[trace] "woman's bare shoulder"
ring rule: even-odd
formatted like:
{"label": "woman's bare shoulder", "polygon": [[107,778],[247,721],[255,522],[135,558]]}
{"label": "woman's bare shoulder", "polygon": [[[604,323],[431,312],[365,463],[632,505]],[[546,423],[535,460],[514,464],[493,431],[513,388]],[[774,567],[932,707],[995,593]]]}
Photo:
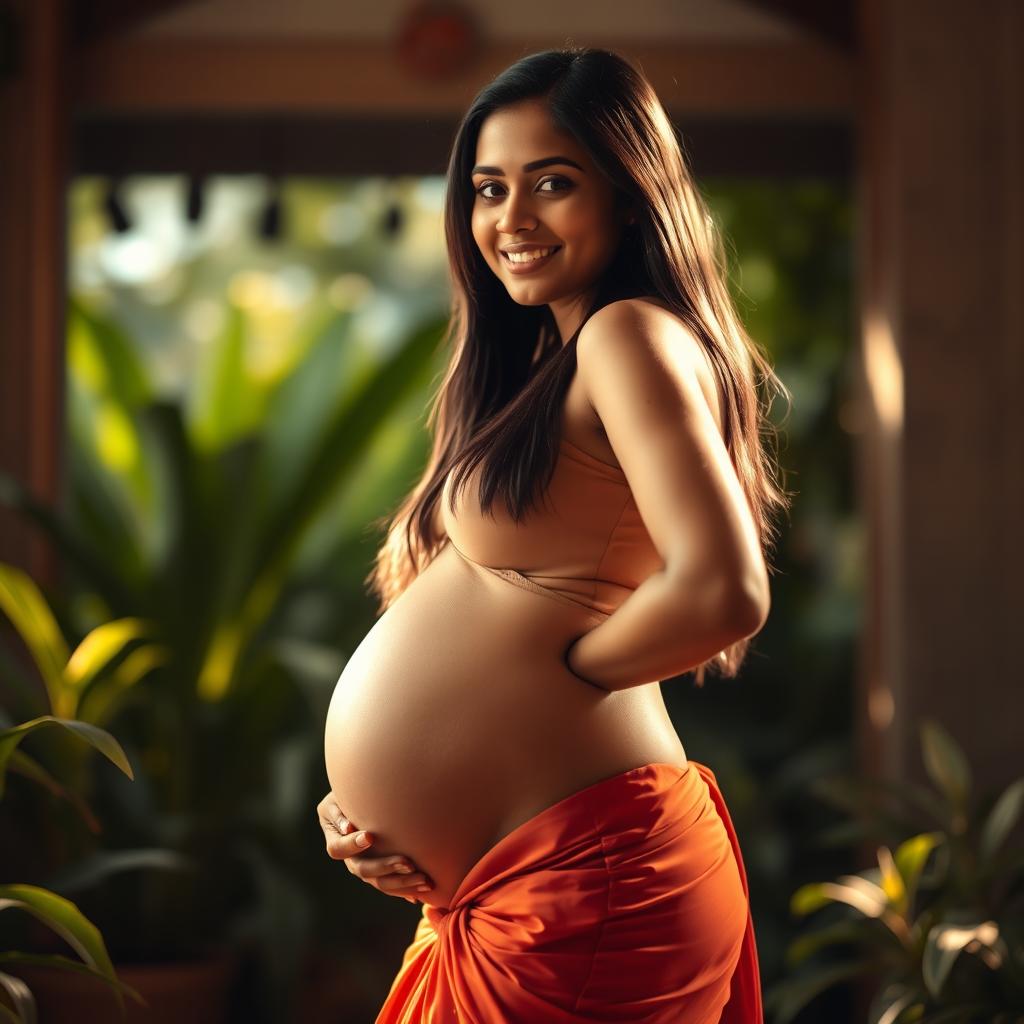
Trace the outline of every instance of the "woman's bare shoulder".
{"label": "woman's bare shoulder", "polygon": [[658,296],[642,296],[617,300],[604,306],[590,317],[580,332],[577,344],[581,348],[587,345],[584,336],[604,334],[610,327],[613,331],[634,334],[648,339],[656,346],[663,346],[676,358],[682,355],[698,381],[704,398],[720,432],[724,437],[724,422],[721,398],[709,358],[704,346],[667,302]]}

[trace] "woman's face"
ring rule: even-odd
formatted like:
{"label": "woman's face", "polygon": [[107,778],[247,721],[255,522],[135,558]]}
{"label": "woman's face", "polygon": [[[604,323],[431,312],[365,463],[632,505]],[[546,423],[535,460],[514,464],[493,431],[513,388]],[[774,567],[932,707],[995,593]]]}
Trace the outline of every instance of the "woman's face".
{"label": "woman's face", "polygon": [[[614,188],[589,159],[585,150],[573,138],[556,129],[542,101],[530,100],[495,111],[484,120],[479,133],[472,176],[475,193],[471,225],[476,245],[513,300],[522,305],[550,304],[564,342],[578,327],[598,279],[618,248],[625,214],[616,210]],[[503,252],[506,247],[524,248],[556,252],[535,263],[510,264]]]}

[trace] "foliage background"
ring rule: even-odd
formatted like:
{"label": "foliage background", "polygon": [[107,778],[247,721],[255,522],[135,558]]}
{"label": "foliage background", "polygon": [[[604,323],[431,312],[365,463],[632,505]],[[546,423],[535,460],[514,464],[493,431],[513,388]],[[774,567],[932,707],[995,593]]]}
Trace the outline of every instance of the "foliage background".
{"label": "foliage background", "polygon": [[[116,397],[126,386],[90,335],[99,323],[135,353],[153,396],[181,405],[193,445],[212,453],[259,434],[277,458],[264,495],[269,503],[288,490],[330,411],[353,383],[371,376],[424,325],[444,316],[447,305],[441,178],[285,179],[280,190],[280,235],[262,238],[259,228],[271,193],[262,177],[212,178],[198,224],[186,220],[186,181],[138,176],[125,182],[119,197],[131,230],[115,233],[105,209],[106,181],[81,177],[69,191],[69,273],[73,315],[69,318],[66,511],[74,520],[97,515],[73,480],[101,480],[108,527],[111,561],[127,557],[117,532],[130,533],[145,550],[158,550],[168,530],[159,489],[146,471],[147,450]],[[851,393],[854,345],[851,259],[855,211],[848,182],[825,180],[756,181],[715,179],[701,182],[727,240],[732,290],[750,332],[764,346],[794,401],[773,406],[785,486],[796,493],[790,520],[781,524],[772,612],[739,678],[694,688],[686,677],[663,684],[666,702],[689,755],[713,767],[727,800],[745,852],[764,984],[783,975],[782,950],[801,924],[789,916],[788,899],[798,886],[847,870],[853,850],[841,838],[828,838],[831,813],[809,796],[811,782],[824,773],[853,768],[853,683],[863,584],[863,532],[853,490],[852,443],[859,428]],[[291,843],[286,855],[296,898],[310,911],[297,927],[312,948],[338,951],[362,982],[366,1005],[380,1004],[418,912],[363,885],[325,854],[314,807],[328,787],[322,765],[322,727],[331,692],[345,662],[375,619],[362,583],[379,539],[367,525],[404,495],[427,455],[423,420],[430,390],[444,364],[439,352],[432,370],[380,424],[302,542],[273,622],[279,650],[306,704],[288,738],[271,749],[223,749],[220,758],[265,761],[267,808]],[[102,600],[72,573],[56,604],[70,636],[82,636],[106,616]],[[848,1018],[841,989],[822,995],[800,1020]],[[107,769],[96,766],[100,789]]]}

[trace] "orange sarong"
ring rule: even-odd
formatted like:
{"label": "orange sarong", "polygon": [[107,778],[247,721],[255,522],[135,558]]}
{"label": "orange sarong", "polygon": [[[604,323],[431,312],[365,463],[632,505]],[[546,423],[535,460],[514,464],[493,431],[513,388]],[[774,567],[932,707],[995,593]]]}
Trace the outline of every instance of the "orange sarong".
{"label": "orange sarong", "polygon": [[712,770],[690,759],[686,766],[652,763],[595,783],[550,806],[505,836],[474,865],[459,887],[448,910],[424,904],[417,928],[375,1024],[605,1024],[763,1024],[759,969],[746,875],[736,834]]}

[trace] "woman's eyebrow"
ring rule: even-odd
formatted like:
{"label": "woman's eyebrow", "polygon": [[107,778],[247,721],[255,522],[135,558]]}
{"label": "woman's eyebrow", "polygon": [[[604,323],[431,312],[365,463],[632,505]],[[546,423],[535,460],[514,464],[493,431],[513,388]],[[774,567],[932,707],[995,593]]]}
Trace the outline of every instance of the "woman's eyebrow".
{"label": "woman's eyebrow", "polygon": [[[524,164],[521,171],[525,173],[555,164],[562,164],[573,167],[585,174],[584,168],[575,161],[565,156],[551,156]],[[489,174],[497,176],[504,176],[504,171],[496,166],[478,165],[472,169],[472,174]]]}

